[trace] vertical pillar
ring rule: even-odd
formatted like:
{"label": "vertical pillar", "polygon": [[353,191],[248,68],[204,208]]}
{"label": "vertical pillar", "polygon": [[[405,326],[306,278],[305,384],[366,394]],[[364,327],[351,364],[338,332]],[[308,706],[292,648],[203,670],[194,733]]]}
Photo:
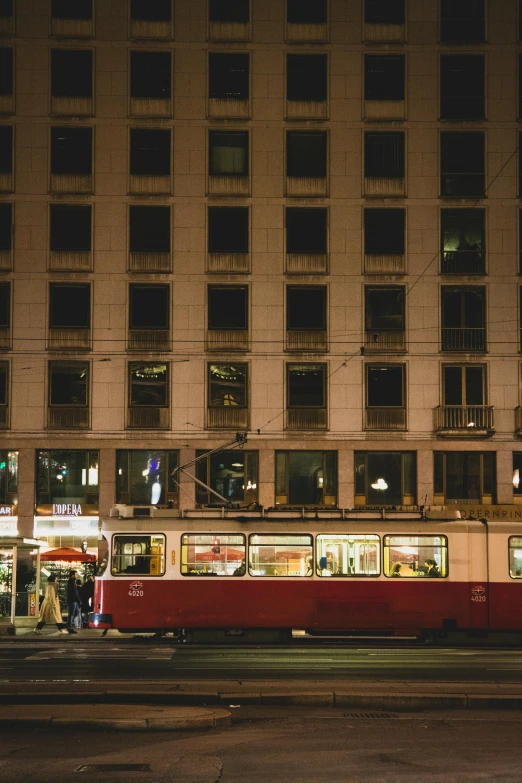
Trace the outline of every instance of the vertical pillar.
{"label": "vertical pillar", "polygon": [[99,451],[99,512],[100,518],[109,516],[110,510],[116,500],[116,450],[113,448],[101,448]]}
{"label": "vertical pillar", "polygon": [[338,450],[338,506],[345,509],[354,507],[354,453],[353,449],[343,448]]}
{"label": "vertical pillar", "polygon": [[434,466],[433,453],[431,449],[419,449],[417,452],[417,503],[420,505],[428,505],[433,504],[433,488]]}
{"label": "vertical pillar", "polygon": [[497,498],[496,500],[498,504],[513,504],[513,455],[511,450],[499,451],[497,453]]}
{"label": "vertical pillar", "polygon": [[36,467],[35,462],[36,458],[34,449],[28,448],[23,448],[18,450],[18,535],[26,537],[33,537],[34,533],[35,493],[35,479]]}
{"label": "vertical pillar", "polygon": [[259,449],[259,503],[266,508],[275,506],[275,451],[272,449]]}
{"label": "vertical pillar", "polygon": [[[178,474],[177,479],[180,483],[179,494],[179,509],[195,509],[196,486],[195,482],[189,477],[196,474],[196,465],[188,469],[189,475],[182,473]],[[196,455],[194,448],[180,448],[180,466],[194,459]]]}

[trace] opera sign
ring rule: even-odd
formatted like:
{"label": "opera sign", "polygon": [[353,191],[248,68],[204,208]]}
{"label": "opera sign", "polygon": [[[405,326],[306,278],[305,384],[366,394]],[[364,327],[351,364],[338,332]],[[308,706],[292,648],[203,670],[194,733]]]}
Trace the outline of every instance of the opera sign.
{"label": "opera sign", "polygon": [[52,509],[52,516],[82,516],[82,508],[80,504],[72,503],[65,503],[63,504],[53,504]]}

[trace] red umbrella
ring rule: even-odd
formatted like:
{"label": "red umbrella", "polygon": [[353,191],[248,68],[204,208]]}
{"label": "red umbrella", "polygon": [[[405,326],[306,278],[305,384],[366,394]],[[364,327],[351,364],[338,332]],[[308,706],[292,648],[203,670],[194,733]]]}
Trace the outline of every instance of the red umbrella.
{"label": "red umbrella", "polygon": [[63,547],[51,550],[42,553],[40,559],[42,561],[52,561],[75,562],[95,562],[97,557],[93,554],[89,554],[69,547]]}
{"label": "red umbrella", "polygon": [[221,550],[219,553],[215,553],[209,550],[194,554],[194,560],[198,562],[224,561],[225,559],[228,561],[238,561],[245,558],[245,552],[238,550],[221,546]]}

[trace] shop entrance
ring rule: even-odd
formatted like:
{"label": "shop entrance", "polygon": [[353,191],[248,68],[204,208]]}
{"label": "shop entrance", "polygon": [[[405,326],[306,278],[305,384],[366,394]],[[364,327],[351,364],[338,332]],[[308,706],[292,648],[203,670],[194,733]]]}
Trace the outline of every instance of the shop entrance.
{"label": "shop entrance", "polygon": [[40,547],[46,543],[21,537],[7,538],[0,539],[0,628],[31,624],[38,615],[38,599],[40,576]]}

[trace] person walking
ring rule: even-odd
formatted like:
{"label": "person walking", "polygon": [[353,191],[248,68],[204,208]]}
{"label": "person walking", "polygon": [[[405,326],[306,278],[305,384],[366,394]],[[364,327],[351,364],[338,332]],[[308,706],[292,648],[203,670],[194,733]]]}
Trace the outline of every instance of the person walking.
{"label": "person walking", "polygon": [[62,618],[60,604],[57,592],[56,580],[56,576],[51,574],[48,579],[44,600],[41,605],[37,625],[32,633],[41,634],[43,628],[46,623],[51,622],[56,623],[59,632],[63,634],[67,634]]}
{"label": "person walking", "polygon": [[77,585],[78,573],[72,569],[69,574],[69,577],[67,585],[67,603],[68,607],[67,628],[69,634],[76,634],[75,625],[75,620],[77,616],[81,616],[81,601]]}
{"label": "person walking", "polygon": [[82,614],[84,621],[84,627],[88,627],[88,614],[93,611],[94,601],[94,590],[95,586],[94,577],[91,573],[84,583],[80,592],[82,604]]}

